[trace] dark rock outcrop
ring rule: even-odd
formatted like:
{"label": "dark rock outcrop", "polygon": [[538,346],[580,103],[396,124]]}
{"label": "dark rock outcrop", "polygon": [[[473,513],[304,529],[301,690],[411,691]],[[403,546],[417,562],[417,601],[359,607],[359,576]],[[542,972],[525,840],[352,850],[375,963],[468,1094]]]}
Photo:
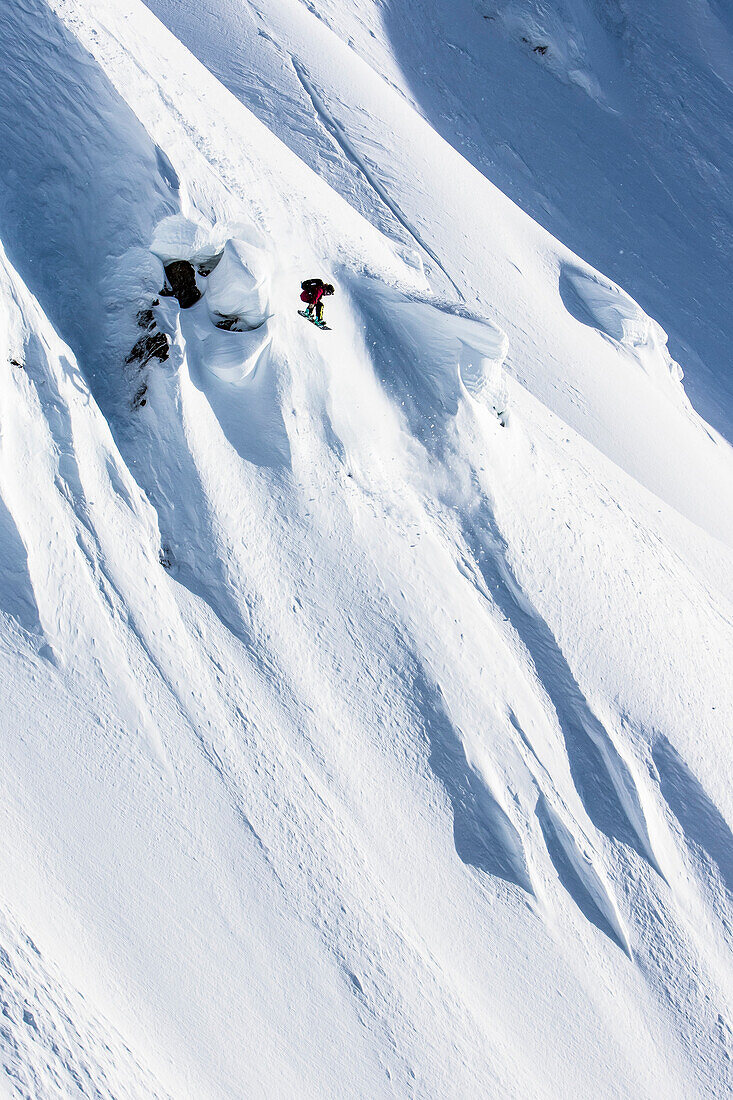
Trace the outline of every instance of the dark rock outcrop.
{"label": "dark rock outcrop", "polygon": [[147,330],[152,330],[156,324],[155,317],[153,311],[153,307],[158,304],[158,300],[156,299],[150,308],[142,309],[137,313],[137,322],[140,327]]}
{"label": "dark rock outcrop", "polygon": [[146,405],[147,403],[147,384],[145,381],[136,392],[132,400],[131,405],[132,409],[136,410]]}
{"label": "dark rock outcrop", "polygon": [[124,361],[128,364],[134,364],[138,372],[138,387],[131,401],[132,410],[139,409],[147,404],[148,381],[144,368],[153,359],[163,362],[168,359],[170,348],[170,337],[158,329],[154,309],[160,303],[157,297],[149,307],[141,308],[136,315],[137,324],[143,331]]}
{"label": "dark rock outcrop", "polygon": [[142,367],[154,358],[162,362],[168,359],[169,352],[169,339],[167,335],[159,331],[151,331],[141,336],[135,344],[126,358],[126,363],[137,363]]}
{"label": "dark rock outcrop", "polygon": [[223,252],[201,262],[197,265],[198,273],[205,277],[209,275],[216,268],[222,257]]}
{"label": "dark rock outcrop", "polygon": [[176,297],[181,308],[188,308],[197,302],[201,297],[201,293],[196,285],[195,270],[192,264],[187,260],[172,261],[165,266],[165,272],[167,284],[161,291],[163,295]]}
{"label": "dark rock outcrop", "polygon": [[241,323],[239,318],[236,316],[227,316],[220,314],[215,314],[211,317],[214,323],[218,328],[231,331],[236,330]]}

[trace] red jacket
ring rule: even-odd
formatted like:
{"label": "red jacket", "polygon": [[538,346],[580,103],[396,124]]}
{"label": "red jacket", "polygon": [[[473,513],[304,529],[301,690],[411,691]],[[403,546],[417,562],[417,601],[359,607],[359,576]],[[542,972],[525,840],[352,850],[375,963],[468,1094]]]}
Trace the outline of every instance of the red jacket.
{"label": "red jacket", "polygon": [[317,304],[324,294],[324,286],[322,285],[310,291],[303,290],[300,296],[302,301],[315,305]]}

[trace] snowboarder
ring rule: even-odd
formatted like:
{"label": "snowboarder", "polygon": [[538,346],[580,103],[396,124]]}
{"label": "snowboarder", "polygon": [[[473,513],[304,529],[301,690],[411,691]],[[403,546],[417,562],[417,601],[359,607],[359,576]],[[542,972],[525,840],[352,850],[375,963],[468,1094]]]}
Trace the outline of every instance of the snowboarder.
{"label": "snowboarder", "polygon": [[325,283],[319,278],[305,280],[301,284],[301,300],[307,304],[305,311],[301,314],[320,327],[324,327],[325,323],[323,319],[323,297],[334,293],[333,285]]}

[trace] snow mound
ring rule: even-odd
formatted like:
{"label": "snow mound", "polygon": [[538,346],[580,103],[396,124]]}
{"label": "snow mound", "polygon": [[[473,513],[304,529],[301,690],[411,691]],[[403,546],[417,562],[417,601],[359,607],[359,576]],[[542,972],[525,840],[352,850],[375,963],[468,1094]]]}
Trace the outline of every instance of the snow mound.
{"label": "snow mound", "polygon": [[177,214],[164,218],[156,225],[150,249],[165,264],[179,260],[187,260],[193,264],[203,263],[218,251],[212,237],[212,227],[203,217],[194,213],[193,217]]}
{"label": "snow mound", "polygon": [[165,265],[176,260],[186,260],[198,267],[210,266],[218,261],[229,239],[235,238],[255,249],[263,249],[264,239],[254,226],[242,220],[220,220],[210,221],[193,207],[186,216],[180,212],[162,218],[154,227],[150,249]]}
{"label": "snow mound", "polygon": [[212,322],[206,297],[187,312],[185,329],[188,346],[193,342],[197,362],[221,380],[232,383],[240,383],[254,374],[257,367],[265,361],[272,338],[267,321],[262,319],[250,330],[225,330]]}
{"label": "snow mound", "polygon": [[270,299],[270,273],[267,269],[264,252],[241,240],[229,240],[226,245],[220,260],[206,281],[206,301],[215,319],[223,317],[238,321],[250,328],[255,328],[263,324],[271,312]]}
{"label": "snow mound", "polygon": [[[167,264],[184,261],[196,271],[196,284],[202,297],[194,306],[186,310],[185,333],[188,354],[192,355],[198,365],[226,383],[240,383],[251,375],[265,360],[272,336],[267,322],[272,315],[271,294],[271,263],[262,237],[254,227],[245,223],[208,222],[203,216],[196,214],[190,217],[179,214],[164,218],[155,228],[150,248],[151,254]],[[175,337],[177,309],[170,301],[160,311],[171,337]],[[227,236],[233,231],[237,233],[236,237]]]}
{"label": "snow mound", "polygon": [[593,325],[613,340],[631,347],[638,347],[648,344],[651,336],[651,321],[632,298],[619,287],[597,274],[563,267],[560,278],[561,292],[567,308],[577,319]]}
{"label": "snow mound", "polygon": [[446,407],[456,411],[461,390],[473,397],[504,407],[506,399],[501,370],[508,352],[509,342],[506,333],[490,319],[470,317],[441,305],[405,297],[392,290],[369,286],[359,290],[360,298],[374,296],[379,302],[383,317],[389,320],[391,331],[390,341],[398,341],[419,351],[421,366],[421,382],[429,382]]}
{"label": "snow mound", "polygon": [[682,369],[670,356],[667,347],[668,336],[659,323],[649,317],[633,299],[618,286],[596,272],[563,266],[560,276],[560,292],[564,305],[575,319],[594,328],[604,336],[633,352],[643,368],[652,378],[661,383],[680,382],[683,377]]}

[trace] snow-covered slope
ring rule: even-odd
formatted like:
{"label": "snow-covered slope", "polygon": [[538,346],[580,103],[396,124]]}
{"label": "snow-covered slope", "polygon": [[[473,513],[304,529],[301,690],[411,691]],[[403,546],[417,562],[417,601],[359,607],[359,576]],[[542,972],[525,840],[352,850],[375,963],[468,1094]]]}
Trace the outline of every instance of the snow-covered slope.
{"label": "snow-covered slope", "polygon": [[[677,56],[684,83],[710,107],[698,134],[683,107],[669,125],[685,133],[680,186],[707,141],[721,203],[677,190],[660,206],[669,161],[651,138],[666,101],[667,59],[656,82],[622,3],[462,5],[250,3],[118,0],[16,0],[0,9],[4,74],[0,88],[0,677],[3,686],[0,881],[0,1040],[10,1096],[451,1096],[727,1096],[733,1040],[733,796],[731,792],[733,463],[730,445],[689,404],[682,369],[725,433],[732,411],[725,380],[729,145],[720,131],[731,57],[717,5],[696,16],[699,40]],[[323,334],[297,316],[299,281],[316,273],[336,283]],[[197,268],[189,307],[160,291],[171,261]],[[632,208],[638,230],[635,259],[609,261],[627,242]],[[593,206],[605,150],[607,214]],[[684,281],[673,280],[669,255],[690,251]],[[633,122],[649,153],[646,167],[626,140]],[[694,307],[704,270],[712,282],[705,306]],[[660,95],[631,110],[639,87]],[[700,7],[678,1],[680,25]],[[655,3],[644,18],[666,34]]]}

